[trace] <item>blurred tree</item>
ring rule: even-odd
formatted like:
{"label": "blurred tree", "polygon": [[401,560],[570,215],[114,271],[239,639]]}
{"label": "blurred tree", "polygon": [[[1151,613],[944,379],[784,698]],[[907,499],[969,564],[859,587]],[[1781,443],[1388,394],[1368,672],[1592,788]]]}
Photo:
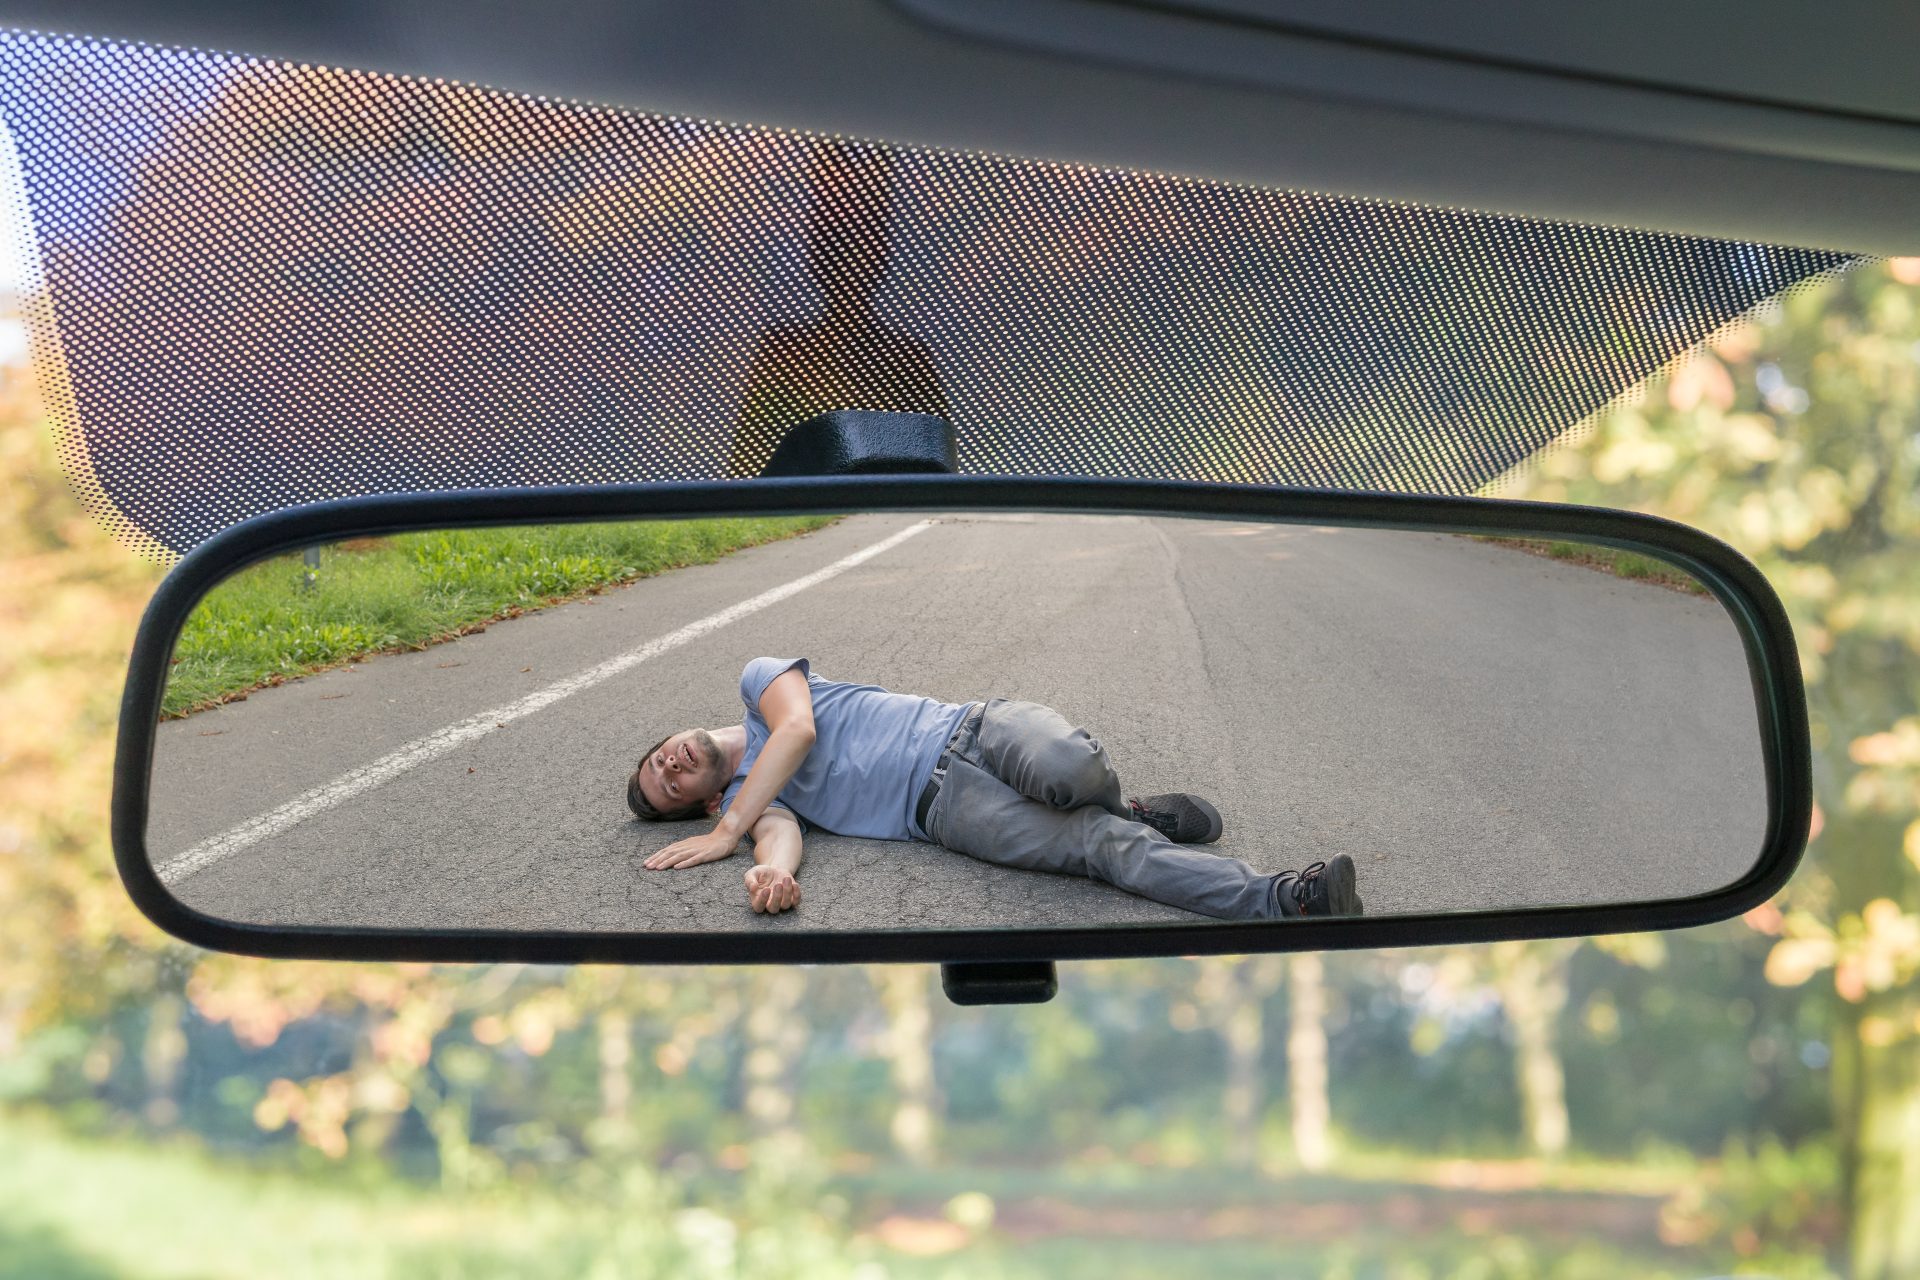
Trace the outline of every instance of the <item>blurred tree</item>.
{"label": "blurred tree", "polygon": [[633,1032],[631,1019],[622,1009],[608,1008],[600,1011],[595,1021],[599,1066],[598,1080],[599,1084],[600,1118],[611,1126],[623,1128],[629,1124],[632,1095],[631,1065]]}
{"label": "blurred tree", "polygon": [[743,1021],[745,1043],[743,1108],[756,1138],[774,1140],[777,1145],[791,1147],[800,1145],[794,1104],[803,1053],[808,1042],[808,1022],[803,1010],[809,972],[797,966],[764,966],[753,971]]}
{"label": "blurred tree", "polygon": [[161,570],[128,554],[75,500],[62,479],[51,436],[36,413],[37,391],[27,369],[0,367],[0,635],[0,689],[9,717],[0,749],[0,904],[10,920],[32,924],[0,930],[0,1057],[32,1037],[68,1026],[74,1053],[103,1054],[96,1067],[70,1062],[81,1082],[105,1075],[116,1012],[141,1009],[155,990],[177,987],[188,950],[169,941],[139,915],[119,885],[106,848],[108,794],[122,669],[139,613]]}
{"label": "blurred tree", "polygon": [[1297,1161],[1306,1169],[1319,1171],[1332,1162],[1331,1106],[1328,1091],[1328,1044],[1325,1026],[1326,990],[1322,957],[1311,953],[1292,956],[1286,959],[1289,997],[1288,1074],[1293,1144]]}
{"label": "blurred tree", "polygon": [[1560,1055],[1558,1023],[1568,995],[1568,965],[1579,940],[1556,939],[1536,941],[1510,941],[1491,944],[1483,953],[1512,1032],[1516,1080],[1520,1093],[1523,1131],[1530,1148],[1539,1155],[1554,1157],[1564,1154],[1569,1144],[1570,1128],[1565,1092],[1565,1074]]}
{"label": "blurred tree", "polygon": [[889,1132],[896,1150],[912,1164],[924,1165],[931,1161],[936,1151],[939,1123],[939,1102],[932,1055],[933,1012],[930,988],[933,970],[923,965],[882,965],[869,969],[873,987],[888,1021],[880,1042],[894,1090]]}
{"label": "blurred tree", "polygon": [[1794,621],[1809,687],[1819,810],[1809,860],[1778,901],[1748,915],[1751,925],[1776,939],[1765,968],[1771,981],[1791,985],[1831,972],[1834,1109],[1845,1156],[1852,1273],[1863,1280],[1920,1275],[1920,892],[1920,446],[1920,259],[1859,268],[1765,304],[1635,397],[1598,418],[1590,435],[1544,455],[1506,487],[1515,496],[1637,507],[1706,528],[1752,557],[1780,592]]}
{"label": "blurred tree", "polygon": [[147,1026],[143,1040],[141,1059],[147,1094],[144,1110],[148,1121],[157,1127],[171,1127],[179,1120],[180,1108],[177,1092],[189,1042],[184,1030],[186,1003],[176,991],[166,990],[155,994],[149,1005]]}
{"label": "blurred tree", "polygon": [[[1222,1041],[1224,1072],[1220,1111],[1228,1163],[1239,1168],[1254,1168],[1259,1161],[1260,1122],[1266,1101],[1263,1055],[1265,1043],[1265,1007],[1288,973],[1282,956],[1205,957],[1195,962],[1194,1002],[1206,1024]],[[1307,1161],[1297,1132],[1294,1145],[1303,1162]],[[1325,1077],[1323,1069],[1318,1082],[1323,1104]],[[1305,1087],[1313,1089],[1311,1077]]]}

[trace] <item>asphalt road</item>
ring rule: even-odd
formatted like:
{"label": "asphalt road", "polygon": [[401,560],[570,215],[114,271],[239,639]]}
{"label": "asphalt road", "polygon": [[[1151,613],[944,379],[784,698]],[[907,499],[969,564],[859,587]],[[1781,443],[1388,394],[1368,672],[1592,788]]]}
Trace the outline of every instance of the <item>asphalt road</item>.
{"label": "asphalt road", "polygon": [[[1214,798],[1227,822],[1216,852],[1277,872],[1345,851],[1356,859],[1369,914],[1598,902],[1706,892],[1739,877],[1761,849],[1765,794],[1752,698],[1735,630],[1713,601],[1498,547],[1446,536],[1124,517],[946,516],[863,562],[529,711],[529,697],[880,542],[927,517],[876,514],[522,618],[457,642],[317,676],[161,727],[148,843],[164,879],[188,905],[230,920],[362,926],[718,931],[1070,925],[1199,919],[1087,880],[1002,869],[929,845],[810,835],[798,910],[776,918],[753,915],[741,881],[750,853],[692,869],[645,871],[644,857],[694,828],[633,822],[622,791],[637,754],[670,730],[739,721],[739,671],[755,655],[809,656],[817,673],[960,701],[1003,695],[1051,704],[1101,739],[1133,794],[1186,789]],[[253,843],[219,838],[277,811],[278,831]],[[502,706],[516,709],[499,729],[472,719]],[[439,732],[441,750],[391,756]]]}

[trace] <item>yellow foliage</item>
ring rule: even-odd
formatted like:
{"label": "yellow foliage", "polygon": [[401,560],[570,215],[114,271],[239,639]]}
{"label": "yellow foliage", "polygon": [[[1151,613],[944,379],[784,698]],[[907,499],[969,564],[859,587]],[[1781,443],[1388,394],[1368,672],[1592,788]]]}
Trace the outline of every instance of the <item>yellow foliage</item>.
{"label": "yellow foliage", "polygon": [[1672,369],[1668,389],[1668,402],[1673,409],[1683,412],[1695,410],[1705,403],[1723,411],[1732,408],[1736,393],[1732,380],[1725,365],[1703,350],[1683,360]]}
{"label": "yellow foliage", "polygon": [[1920,764],[1920,719],[1906,717],[1899,721],[1891,730],[1854,739],[1849,748],[1849,755],[1854,762],[1863,765],[1912,767]]}
{"label": "yellow foliage", "polygon": [[1904,911],[1897,902],[1883,897],[1869,901],[1859,913],[1843,915],[1832,929],[1807,912],[1795,912],[1783,921],[1784,936],[1770,951],[1764,971],[1769,981],[1782,986],[1798,986],[1822,970],[1833,968],[1835,992],[1853,1004],[1911,981],[1920,969],[1920,916]]}
{"label": "yellow foliage", "polygon": [[1858,1027],[1858,1034],[1862,1043],[1877,1048],[1889,1047],[1901,1037],[1901,1028],[1893,1019],[1879,1015],[1870,1015],[1860,1020]]}
{"label": "yellow foliage", "polygon": [[1604,484],[1617,484],[1636,476],[1662,474],[1672,467],[1678,456],[1677,448],[1670,443],[1654,438],[1646,431],[1643,419],[1625,417],[1616,438],[1591,459],[1592,474]]}
{"label": "yellow foliage", "polygon": [[1795,986],[1803,984],[1815,974],[1832,965],[1835,953],[1834,941],[1830,938],[1807,937],[1782,939],[1770,951],[1765,964],[1765,974],[1769,982],[1781,986]]}
{"label": "yellow foliage", "polygon": [[252,1112],[255,1123],[264,1130],[275,1131],[293,1124],[303,1140],[332,1158],[344,1156],[347,1150],[345,1123],[350,1112],[352,1087],[346,1076],[320,1077],[302,1084],[283,1078],[274,1079]]}
{"label": "yellow foliage", "polygon": [[0,702],[8,709],[4,753],[0,755],[0,844],[12,852],[0,861],[0,906],[11,920],[33,920],[33,927],[0,930],[0,1008],[11,1011],[0,1035],[107,1006],[119,998],[121,984],[144,982],[138,966],[122,965],[107,973],[84,961],[109,946],[130,946],[134,954],[159,955],[176,948],[133,909],[111,864],[107,819],[118,697],[139,612],[163,570],[118,545],[88,517],[62,480],[50,432],[40,419],[27,370],[0,368],[0,627]]}
{"label": "yellow foliage", "polygon": [[354,1109],[374,1113],[396,1114],[405,1110],[411,1102],[411,1090],[404,1084],[390,1075],[370,1074],[353,1081],[352,1101]]}
{"label": "yellow foliage", "polygon": [[1869,991],[1886,991],[1911,976],[1920,963],[1920,916],[1905,912],[1892,899],[1880,898],[1868,903],[1861,914],[1863,933],[1858,948],[1863,980]]}
{"label": "yellow foliage", "polygon": [[1776,461],[1781,456],[1783,445],[1773,417],[1759,414],[1733,414],[1706,421],[1707,439],[1727,454],[1729,462],[1735,465],[1746,465]]}

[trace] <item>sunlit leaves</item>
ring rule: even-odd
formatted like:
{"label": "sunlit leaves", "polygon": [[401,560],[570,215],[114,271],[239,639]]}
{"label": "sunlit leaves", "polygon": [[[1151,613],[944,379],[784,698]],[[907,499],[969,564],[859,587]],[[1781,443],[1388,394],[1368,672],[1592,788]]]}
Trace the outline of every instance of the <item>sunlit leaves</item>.
{"label": "sunlit leaves", "polygon": [[[1910,673],[1920,666],[1920,265],[1902,260],[1837,277],[1769,303],[1669,370],[1664,380],[1596,418],[1589,434],[1564,444],[1516,482],[1521,495],[1637,507],[1703,527],[1754,558],[1784,598],[1800,641],[1820,757],[1817,784],[1831,811],[1808,868],[1789,891],[1798,904],[1769,957],[1768,976],[1791,985],[1833,968],[1840,995],[1856,999],[1883,988],[1887,961],[1909,938],[1875,902],[1913,904],[1920,895],[1920,859],[1875,842],[1881,828],[1861,827],[1857,815],[1920,819],[1920,684]],[[1835,897],[1829,890],[1835,873],[1849,886],[1872,886],[1868,897]]]}

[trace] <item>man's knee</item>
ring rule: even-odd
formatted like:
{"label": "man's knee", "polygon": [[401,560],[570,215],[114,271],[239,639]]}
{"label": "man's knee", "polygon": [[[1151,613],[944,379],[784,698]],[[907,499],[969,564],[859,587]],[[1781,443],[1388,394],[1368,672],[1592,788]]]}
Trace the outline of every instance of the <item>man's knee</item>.
{"label": "man's knee", "polygon": [[1056,743],[1050,753],[1050,777],[1061,792],[1055,802],[1064,808],[1102,803],[1115,784],[1112,766],[1099,742],[1080,730],[1074,736]]}
{"label": "man's knee", "polygon": [[1087,749],[1075,769],[1075,789],[1090,798],[1098,798],[1109,788],[1114,776],[1111,764],[1103,748],[1095,741],[1089,738],[1086,742]]}
{"label": "man's knee", "polygon": [[1008,776],[1026,793],[1056,808],[1069,809],[1089,805],[1110,806],[1119,787],[1111,764],[1101,745],[1086,731],[1071,724],[1057,711],[1040,703],[997,701],[988,703],[989,727],[983,735],[994,743],[988,754],[1004,753],[1008,760],[1019,759],[1018,778]]}

